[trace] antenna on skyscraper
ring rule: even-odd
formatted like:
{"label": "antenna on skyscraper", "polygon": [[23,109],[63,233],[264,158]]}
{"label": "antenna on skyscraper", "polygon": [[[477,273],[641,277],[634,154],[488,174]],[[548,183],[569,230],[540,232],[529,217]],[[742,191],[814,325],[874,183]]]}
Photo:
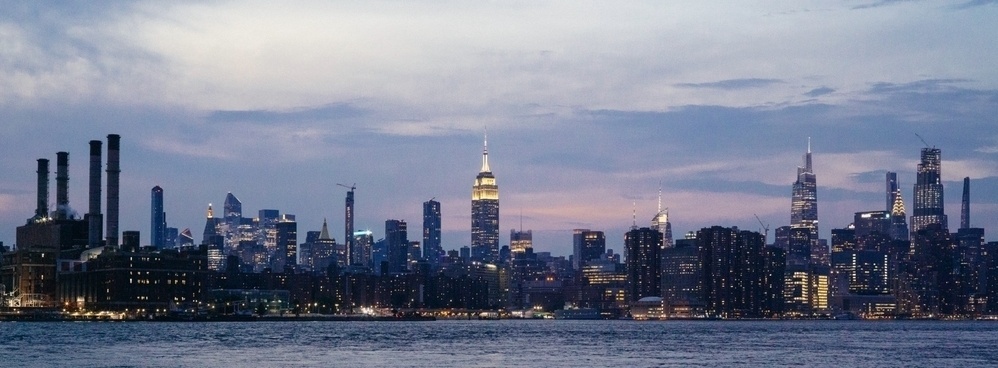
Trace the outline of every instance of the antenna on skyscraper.
{"label": "antenna on skyscraper", "polygon": [[930,146],[922,136],[917,133],[914,133],[921,141],[926,147],[927,148],[931,147]]}
{"label": "antenna on skyscraper", "polygon": [[637,229],[636,222],[636,202],[632,201],[632,226],[631,228],[632,230]]}

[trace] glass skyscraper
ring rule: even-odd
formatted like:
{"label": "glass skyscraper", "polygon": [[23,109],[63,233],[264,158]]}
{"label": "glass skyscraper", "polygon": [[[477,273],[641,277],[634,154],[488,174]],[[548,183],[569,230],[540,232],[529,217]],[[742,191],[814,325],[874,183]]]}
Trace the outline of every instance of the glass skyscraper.
{"label": "glass skyscraper", "polygon": [[794,183],[792,192],[791,227],[799,227],[808,228],[812,236],[811,240],[816,243],[818,238],[818,220],[816,186],[816,177],[813,171],[811,149],[809,140],[807,152],[804,157],[804,167],[798,167],[797,174],[797,179]]}
{"label": "glass skyscraper", "polygon": [[441,245],[441,211],[440,202],[432,199],[423,203],[423,257],[433,265],[437,265],[444,256],[444,252]]}
{"label": "glass skyscraper", "polygon": [[474,182],[472,193],[472,212],[471,243],[472,257],[476,260],[494,263],[498,261],[499,251],[499,192],[495,177],[491,171],[488,161],[487,138],[484,145],[481,169]]}
{"label": "glass skyscraper", "polygon": [[944,211],[944,200],[943,185],[941,181],[941,149],[925,147],[921,151],[921,161],[917,167],[917,176],[914,188],[914,199],[913,212],[910,224],[912,234],[932,224],[940,224],[944,230],[948,228],[948,221]]}
{"label": "glass skyscraper", "polygon": [[156,186],[151,189],[151,244],[158,249],[163,249],[166,245],[166,226],[167,228],[164,206],[163,190],[160,186]]}

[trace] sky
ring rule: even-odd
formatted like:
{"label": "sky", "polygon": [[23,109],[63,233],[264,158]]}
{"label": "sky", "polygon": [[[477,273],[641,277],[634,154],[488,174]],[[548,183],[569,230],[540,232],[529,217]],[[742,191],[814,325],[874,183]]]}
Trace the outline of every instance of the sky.
{"label": "sky", "polygon": [[198,242],[209,202],[219,207],[229,191],[242,200],[245,217],[267,208],[297,215],[300,237],[327,221],[336,240],[343,239],[344,185],[356,185],[356,227],[383,235],[385,219],[407,220],[410,239],[420,240],[422,202],[435,197],[442,205],[445,250],[470,244],[470,189],[481,164],[483,136],[488,131],[490,165],[500,187],[500,243],[507,244],[511,228],[532,229],[536,251],[570,255],[572,228],[605,230],[608,247],[622,251],[623,235],[633,222],[646,227],[657,210],[659,189],[676,235],[714,225],[761,230],[756,214],[770,229],[789,224],[791,188],[810,137],[818,186],[820,236],[850,224],[854,212],[885,208],[884,172],[897,171],[909,213],[922,140],[942,150],[946,206],[952,228],[958,228],[962,178],[971,178],[972,226],[986,228],[989,242],[998,238],[998,49],[998,0],[783,1],[642,2],[514,1],[490,2],[442,1],[284,1],[0,2],[0,235],[0,242],[15,244],[15,229],[35,213],[36,158],[52,160],[51,202],[55,200],[55,152],[70,151],[70,204],[82,215],[87,209],[88,141],[121,134],[121,230],[141,230],[143,243],[149,243],[151,187],[163,187],[168,226],[192,229]]}

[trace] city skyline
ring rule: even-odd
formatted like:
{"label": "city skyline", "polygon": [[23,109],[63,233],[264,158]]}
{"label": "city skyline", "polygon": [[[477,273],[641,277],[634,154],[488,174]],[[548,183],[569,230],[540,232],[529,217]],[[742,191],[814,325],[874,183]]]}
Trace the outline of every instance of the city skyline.
{"label": "city skyline", "polygon": [[[87,212],[87,139],[101,139],[108,131],[122,134],[120,230],[141,230],[143,244],[149,244],[149,188],[159,185],[167,194],[164,207],[169,227],[200,229],[208,202],[218,206],[228,191],[240,197],[249,212],[270,208],[297,215],[301,232],[320,229],[324,217],[336,229],[343,225],[344,189],[334,183],[356,183],[356,229],[378,230],[387,218],[403,219],[420,229],[421,203],[434,196],[442,205],[442,247],[453,250],[469,244],[468,179],[477,172],[482,130],[488,125],[493,167],[503,187],[500,245],[522,212],[523,230],[532,230],[535,250],[571,254],[573,228],[606,231],[609,247],[621,252],[635,202],[639,220],[655,215],[659,183],[675,236],[716,224],[758,231],[755,213],[772,228],[788,224],[789,192],[807,137],[812,137],[819,199],[820,238],[850,223],[855,212],[880,209],[885,171],[897,172],[902,196],[911,216],[920,135],[942,152],[942,176],[951,230],[958,228],[962,178],[971,177],[971,226],[998,229],[998,134],[995,127],[998,74],[987,64],[998,52],[984,48],[989,32],[965,32],[970,29],[994,29],[995,5],[855,1],[835,4],[817,2],[749,7],[727,4],[715,20],[710,6],[673,7],[639,2],[611,9],[554,3],[512,5],[500,11],[483,4],[440,12],[430,6],[325,5],[278,11],[262,4],[204,5],[138,3],[114,7],[23,5],[0,17],[12,47],[3,49],[0,103],[5,141],[0,180],[0,242],[14,244],[14,231],[35,210],[34,160],[69,151],[69,205],[81,216]],[[715,36],[704,36],[694,21],[706,19]],[[300,17],[301,23],[285,33],[270,31]],[[564,14],[572,15],[554,25],[543,20]],[[262,13],[273,19],[254,32]],[[333,23],[330,35],[313,31]],[[483,20],[486,32],[467,19]],[[208,20],[225,13],[216,26]],[[241,34],[261,36],[248,42]]]}

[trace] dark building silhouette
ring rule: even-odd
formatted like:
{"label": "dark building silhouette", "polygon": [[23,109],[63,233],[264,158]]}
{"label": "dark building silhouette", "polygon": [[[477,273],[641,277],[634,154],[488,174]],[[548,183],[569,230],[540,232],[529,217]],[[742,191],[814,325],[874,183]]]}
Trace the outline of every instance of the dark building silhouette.
{"label": "dark building silhouette", "polygon": [[660,296],[661,290],[661,264],[662,232],[646,227],[644,228],[633,228],[625,234],[625,251],[628,289],[627,296],[630,301],[636,301],[648,296]]}
{"label": "dark building silhouette", "polygon": [[971,228],[970,219],[970,178],[966,176],[963,180],[963,187],[961,213],[961,222],[960,229]]}
{"label": "dark building silhouette", "polygon": [[913,191],[914,205],[910,225],[912,234],[917,232],[931,224],[939,224],[943,230],[948,229],[948,221],[944,211],[944,193],[941,178],[941,150],[934,148],[922,148],[921,153],[921,161],[917,167],[916,183]]}
{"label": "dark building silhouette", "polygon": [[344,246],[346,253],[346,259],[351,260],[346,263],[363,263],[363,251],[358,251],[355,238],[354,221],[355,209],[354,194],[355,186],[350,186],[345,198],[344,216]]}
{"label": "dark building silhouette", "polygon": [[703,281],[703,302],[707,316],[726,318],[753,318],[770,317],[779,313],[773,308],[779,308],[778,298],[783,286],[783,277],[784,271],[781,257],[782,251],[777,248],[771,250],[764,245],[764,236],[758,233],[716,226],[699,230],[696,237],[702,263]]}
{"label": "dark building silhouette", "polygon": [[297,264],[297,223],[293,215],[285,214],[276,225],[277,235],[277,254],[275,254],[276,261],[274,265],[274,272],[289,272],[293,270]]}
{"label": "dark building silhouette", "polygon": [[158,249],[162,249],[166,247],[166,229],[167,225],[166,220],[166,215],[164,211],[164,196],[163,189],[159,186],[154,186],[151,190],[151,245]]}
{"label": "dark building silhouette", "polygon": [[695,240],[689,239],[679,239],[672,248],[668,247],[662,250],[662,296],[669,308],[668,315],[689,316],[698,315],[703,312],[702,296],[703,286],[703,266],[700,256],[700,252]]}
{"label": "dark building silhouette", "polygon": [[407,233],[407,223],[403,220],[398,220],[390,219],[385,221],[385,240],[387,244],[387,253],[388,273],[399,273],[407,271],[408,261],[407,263],[409,253],[408,251],[409,243]]}
{"label": "dark building silhouette", "polygon": [[579,270],[589,261],[598,260],[605,254],[606,250],[605,234],[601,231],[592,231],[588,229],[575,229],[573,232],[573,257],[572,261],[574,269]]}
{"label": "dark building silhouette", "polygon": [[434,267],[438,266],[445,254],[441,244],[441,211],[440,202],[431,199],[423,203],[423,239],[422,243],[423,251],[423,258],[427,260]]}
{"label": "dark building silhouette", "polygon": [[483,152],[481,169],[475,180],[472,191],[471,251],[473,259],[493,263],[498,262],[499,250],[499,191],[495,176],[491,171],[488,160],[487,139],[486,137]]}

